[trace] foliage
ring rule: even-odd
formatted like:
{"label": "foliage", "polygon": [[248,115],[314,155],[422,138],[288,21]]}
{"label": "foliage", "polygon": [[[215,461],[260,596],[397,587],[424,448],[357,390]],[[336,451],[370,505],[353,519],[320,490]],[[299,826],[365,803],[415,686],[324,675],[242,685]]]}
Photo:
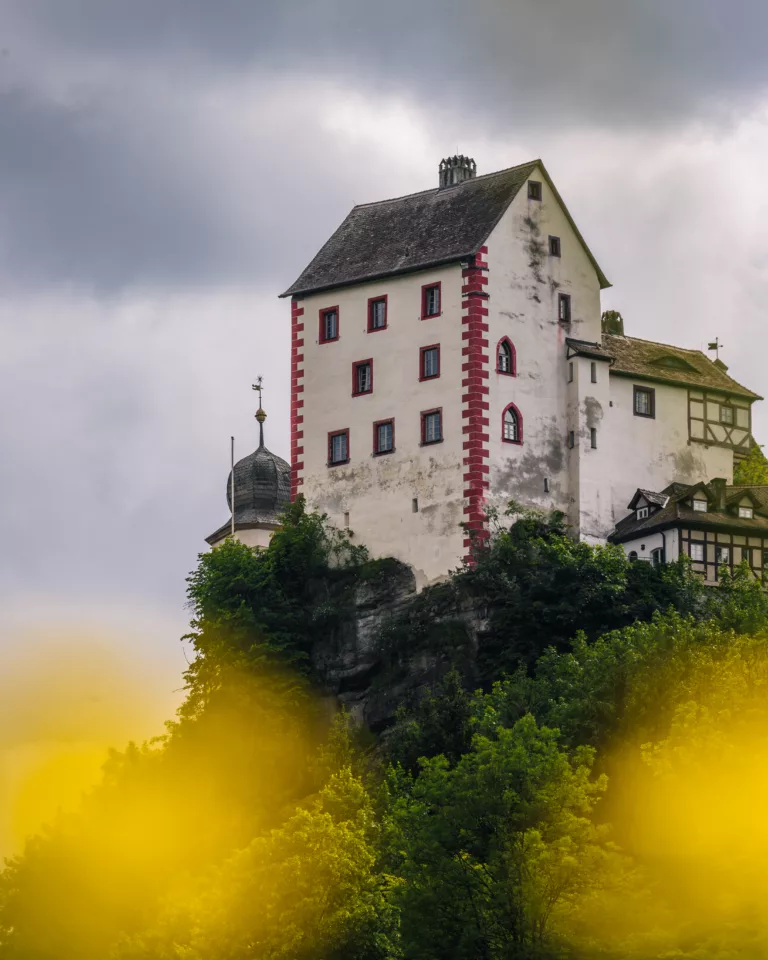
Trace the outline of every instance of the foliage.
{"label": "foliage", "polygon": [[[539,727],[529,715],[510,728],[500,726],[474,738],[471,749],[452,768],[442,756],[425,761],[417,777],[394,769],[390,782],[394,800],[391,814],[399,834],[397,870],[405,882],[397,888],[397,902],[400,907],[405,956],[411,959],[522,957],[544,944],[552,921],[608,871],[612,851],[604,843],[604,831],[594,825],[589,815],[605,782],[590,779],[591,753],[581,750],[571,760],[558,746],[556,732]],[[488,716],[478,720],[485,727],[494,726]]]}
{"label": "foliage", "polygon": [[387,901],[387,881],[375,870],[377,826],[373,806],[362,782],[346,767],[333,775],[313,803],[296,811],[283,825],[257,838],[213,870],[179,887],[168,897],[155,928],[122,941],[115,955],[126,960],[163,960],[181,956],[191,958],[257,956],[266,960],[326,957],[372,960],[393,955],[391,939],[396,929],[392,910]]}
{"label": "foliage", "polygon": [[[508,527],[498,522],[490,542],[476,545],[476,562],[412,600],[379,640],[394,661],[429,657],[447,673],[410,708],[403,707],[377,750],[362,752],[342,714],[332,724],[310,681],[309,658],[313,643],[344,622],[355,588],[397,571],[389,561],[374,561],[297,502],[268,550],[256,553],[233,541],[204,556],[189,581],[195,659],[187,673],[187,699],[163,739],[111,755],[102,780],[75,815],[58,818],[0,872],[0,960],[310,960],[521,960],[548,957],[720,960],[768,955],[765,805],[768,793],[768,596],[746,568],[722,573],[717,590],[703,588],[686,563],[665,567],[627,563],[619,549],[572,541],[560,515],[547,518],[512,508]],[[476,658],[481,666],[478,691],[466,689]]]}
{"label": "foliage", "polygon": [[759,445],[754,445],[747,456],[734,468],[734,485],[768,485],[768,461]]}
{"label": "foliage", "polygon": [[236,540],[228,539],[218,548],[200,555],[198,567],[188,578],[188,600],[193,613],[189,638],[198,656],[186,677],[194,695],[187,708],[199,710],[211,687],[217,685],[216,673],[222,661],[243,666],[268,661],[289,664],[306,673],[313,641],[338,624],[351,587],[369,562],[365,547],[354,546],[346,535],[328,525],[324,516],[306,512],[303,498],[299,498],[284,512],[281,528],[274,534],[268,550],[255,551]]}
{"label": "foliage", "polygon": [[397,711],[397,721],[386,743],[388,755],[392,761],[409,771],[417,771],[419,758],[443,755],[452,766],[470,749],[472,734],[472,698],[463,687],[461,676],[457,670],[451,670],[433,690],[427,692],[414,709],[410,711],[403,705]]}

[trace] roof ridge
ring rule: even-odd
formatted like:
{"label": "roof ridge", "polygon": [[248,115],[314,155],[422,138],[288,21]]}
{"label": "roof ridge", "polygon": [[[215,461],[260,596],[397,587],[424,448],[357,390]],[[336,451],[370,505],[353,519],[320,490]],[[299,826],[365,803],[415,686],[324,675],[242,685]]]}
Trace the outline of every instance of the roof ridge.
{"label": "roof ridge", "polygon": [[371,207],[387,203],[410,199],[419,196],[436,193],[454,187],[459,187],[469,183],[473,183],[519,170],[525,167],[541,164],[541,160],[537,159],[492,172],[475,176],[458,184],[453,184],[446,187],[434,187],[404,195],[354,205],[352,211]]}
{"label": "roof ridge", "polygon": [[681,347],[661,341],[653,341],[648,339],[633,336],[617,334],[613,334],[605,333],[603,337],[614,337],[618,339],[633,340],[658,346],[666,347],[671,349],[688,353],[694,353],[698,354],[711,363],[715,363],[700,350],[696,348],[689,348]]}

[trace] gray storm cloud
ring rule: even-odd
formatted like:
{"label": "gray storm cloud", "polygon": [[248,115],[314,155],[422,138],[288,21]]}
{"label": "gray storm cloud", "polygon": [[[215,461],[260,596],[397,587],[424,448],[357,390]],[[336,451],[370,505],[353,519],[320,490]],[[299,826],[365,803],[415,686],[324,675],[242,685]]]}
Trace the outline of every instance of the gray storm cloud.
{"label": "gray storm cloud", "polygon": [[[0,22],[0,208],[0,272],[6,287],[69,282],[107,293],[129,286],[258,279],[279,271],[287,278],[296,267],[295,252],[285,256],[289,225],[310,205],[337,219],[345,204],[339,150],[316,130],[298,102],[285,104],[291,123],[259,122],[258,110],[279,95],[279,82],[290,76],[309,90],[317,80],[336,80],[373,95],[406,95],[457,130],[484,133],[558,128],[672,126],[701,118],[721,120],[751,105],[768,83],[768,63],[762,44],[768,25],[768,6],[759,0],[724,3],[714,0],[527,0],[523,2],[432,0],[365,3],[355,0],[268,3],[249,0],[133,0],[129,3],[105,3],[101,0],[4,0]],[[251,78],[246,92],[262,130],[262,139],[218,126],[203,101],[209,88]],[[249,104],[242,103],[241,125],[247,124]],[[311,255],[310,242],[299,251]]]}

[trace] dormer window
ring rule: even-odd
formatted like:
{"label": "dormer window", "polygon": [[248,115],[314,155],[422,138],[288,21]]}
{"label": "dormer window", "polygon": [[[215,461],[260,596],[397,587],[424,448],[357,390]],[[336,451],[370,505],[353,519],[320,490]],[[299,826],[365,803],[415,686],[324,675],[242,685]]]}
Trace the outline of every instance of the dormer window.
{"label": "dormer window", "polygon": [[708,510],[708,504],[706,500],[696,499],[692,501],[694,511],[699,512],[706,513]]}
{"label": "dormer window", "polygon": [[649,518],[649,509],[648,505],[643,507],[639,507],[636,512],[636,516],[637,520],[641,520]]}
{"label": "dormer window", "polygon": [[753,507],[749,506],[739,506],[738,510],[738,514],[739,518],[744,519],[754,519],[754,512]]}

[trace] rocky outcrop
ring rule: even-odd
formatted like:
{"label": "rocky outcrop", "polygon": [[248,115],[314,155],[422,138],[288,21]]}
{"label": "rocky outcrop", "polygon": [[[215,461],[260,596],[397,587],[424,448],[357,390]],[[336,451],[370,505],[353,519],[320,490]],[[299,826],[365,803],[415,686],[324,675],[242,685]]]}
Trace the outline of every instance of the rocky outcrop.
{"label": "rocky outcrop", "polygon": [[[353,720],[379,733],[393,723],[398,706],[417,699],[421,691],[433,684],[456,662],[455,649],[462,648],[468,679],[473,675],[471,657],[484,622],[475,610],[446,611],[441,615],[424,609],[424,594],[417,595],[416,579],[410,567],[398,561],[389,559],[355,587],[345,615],[334,631],[315,644],[312,656],[314,670],[326,689],[349,713]],[[435,645],[426,635],[424,644],[413,645],[400,643],[416,616],[427,622],[441,638],[441,643]],[[450,640],[451,631],[456,642],[449,651],[442,641],[444,635]]]}

